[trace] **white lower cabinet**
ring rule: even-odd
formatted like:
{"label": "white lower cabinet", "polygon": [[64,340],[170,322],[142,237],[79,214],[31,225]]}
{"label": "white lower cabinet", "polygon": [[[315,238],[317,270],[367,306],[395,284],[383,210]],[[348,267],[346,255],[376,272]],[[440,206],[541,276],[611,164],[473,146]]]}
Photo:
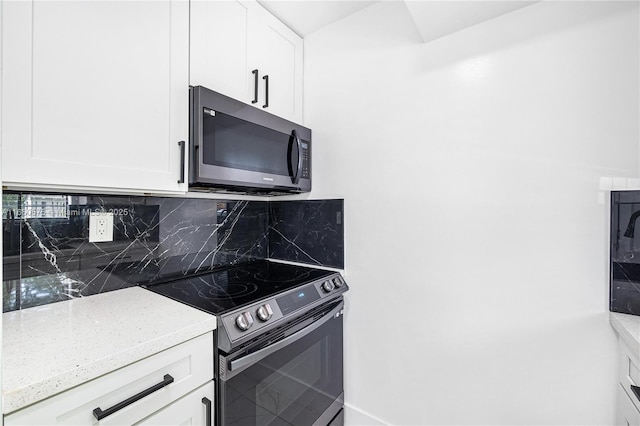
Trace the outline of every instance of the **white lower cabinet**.
{"label": "white lower cabinet", "polygon": [[617,402],[618,406],[616,424],[624,426],[640,426],[640,395],[636,394],[640,385],[640,354],[630,349],[623,341],[619,341],[619,360],[618,389]]}
{"label": "white lower cabinet", "polygon": [[[203,415],[206,420],[202,397],[213,399],[213,332],[200,336],[87,382],[44,400],[5,416],[4,426],[23,425],[132,425],[141,422],[148,425],[155,424],[182,424],[171,419],[184,418],[187,424],[202,424]],[[174,403],[181,410],[194,410],[175,413]],[[201,419],[199,423],[187,423],[190,418],[196,420]],[[104,417],[95,414],[96,409],[103,412]],[[166,415],[160,415],[166,411]]]}
{"label": "white lower cabinet", "polygon": [[136,425],[144,426],[175,426],[180,425],[209,426],[214,423],[214,383],[212,381],[159,411]]}
{"label": "white lower cabinet", "polygon": [[640,426],[640,413],[635,406],[630,398],[622,388],[621,386],[618,386],[618,393],[617,397],[618,401],[618,406],[616,424],[623,426]]}

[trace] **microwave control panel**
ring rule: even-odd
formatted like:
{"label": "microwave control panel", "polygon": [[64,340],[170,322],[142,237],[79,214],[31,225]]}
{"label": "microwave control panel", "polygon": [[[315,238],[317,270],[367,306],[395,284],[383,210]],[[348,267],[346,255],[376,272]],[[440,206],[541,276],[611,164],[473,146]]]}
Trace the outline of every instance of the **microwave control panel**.
{"label": "microwave control panel", "polygon": [[304,142],[301,143],[302,151],[302,172],[301,177],[304,179],[309,179],[310,177],[310,162],[309,147],[308,143]]}

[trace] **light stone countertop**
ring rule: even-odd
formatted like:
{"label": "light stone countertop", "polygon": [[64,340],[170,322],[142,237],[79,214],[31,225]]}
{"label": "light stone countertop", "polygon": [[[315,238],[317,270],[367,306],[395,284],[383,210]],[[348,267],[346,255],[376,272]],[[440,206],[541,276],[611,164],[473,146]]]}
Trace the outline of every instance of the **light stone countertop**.
{"label": "light stone countertop", "polygon": [[610,323],[619,335],[621,340],[632,350],[635,350],[637,354],[640,354],[640,316],[617,313],[610,312]]}
{"label": "light stone countertop", "polygon": [[210,331],[216,328],[216,317],[139,287],[132,287],[124,289],[7,313],[3,314],[2,381],[3,411],[7,414],[115,370]]}

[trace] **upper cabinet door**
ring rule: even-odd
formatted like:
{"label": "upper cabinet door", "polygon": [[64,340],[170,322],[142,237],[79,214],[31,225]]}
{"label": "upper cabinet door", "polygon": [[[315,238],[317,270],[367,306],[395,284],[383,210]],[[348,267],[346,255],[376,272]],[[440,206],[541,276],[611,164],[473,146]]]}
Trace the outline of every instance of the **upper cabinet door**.
{"label": "upper cabinet door", "polygon": [[157,191],[185,191],[187,185],[179,183],[183,161],[178,142],[188,138],[188,71],[189,3],[183,0],[133,1],[72,1],[26,1],[4,2],[2,22],[3,71],[2,148],[2,178],[4,184],[53,185]]}
{"label": "upper cabinet door", "polygon": [[190,84],[194,86],[200,85],[245,102],[252,98],[253,94],[249,84],[253,84],[248,55],[249,13],[249,8],[253,5],[249,2],[241,1],[191,0]]}
{"label": "upper cabinet door", "polygon": [[[261,72],[260,79],[261,86],[260,97],[260,106],[268,105],[265,109],[274,114],[299,123],[302,121],[303,61],[303,40],[289,28],[260,6],[256,8],[255,23],[251,28],[254,41],[252,45],[251,55]],[[264,79],[264,75],[268,75],[268,81]],[[266,93],[268,89],[268,103],[266,99]]]}
{"label": "upper cabinet door", "polygon": [[303,40],[254,0],[191,0],[190,85],[200,85],[295,122],[302,123],[303,55]]}

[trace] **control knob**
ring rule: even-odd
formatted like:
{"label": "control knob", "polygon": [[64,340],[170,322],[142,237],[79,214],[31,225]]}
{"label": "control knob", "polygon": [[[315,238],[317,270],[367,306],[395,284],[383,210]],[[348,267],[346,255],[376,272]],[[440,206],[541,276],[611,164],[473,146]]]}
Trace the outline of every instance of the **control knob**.
{"label": "control knob", "polygon": [[269,303],[266,303],[259,307],[256,312],[257,316],[261,321],[265,322],[269,320],[272,317],[273,313],[272,309]]}
{"label": "control knob", "polygon": [[341,279],[341,277],[336,277],[332,279],[334,286],[337,288],[341,287],[343,283]]}
{"label": "control knob", "polygon": [[334,285],[331,281],[327,280],[322,285],[322,289],[326,292],[328,293],[334,289]]}
{"label": "control knob", "polygon": [[243,312],[243,313],[239,315],[236,319],[236,324],[241,330],[245,331],[249,329],[253,325],[254,321],[252,316],[250,312]]}

